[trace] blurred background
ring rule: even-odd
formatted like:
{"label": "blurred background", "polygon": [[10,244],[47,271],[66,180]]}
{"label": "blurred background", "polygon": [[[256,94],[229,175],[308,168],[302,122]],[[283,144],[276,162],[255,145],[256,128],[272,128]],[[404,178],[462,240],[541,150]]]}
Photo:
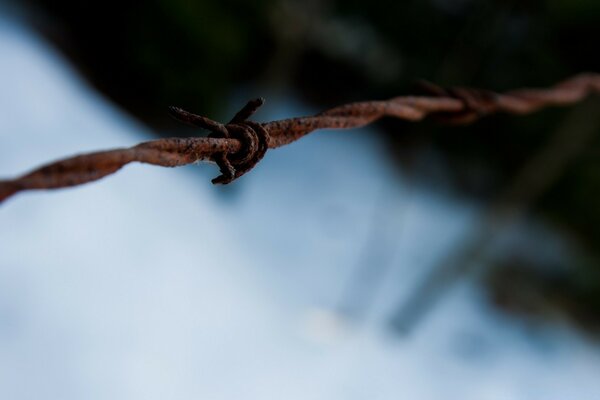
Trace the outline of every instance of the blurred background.
{"label": "blurred background", "polygon": [[[228,187],[211,186],[216,167],[200,164],[172,170],[132,164],[107,179],[70,190],[21,194],[0,206],[0,399],[74,398],[171,398],[434,399],[596,399],[600,389],[600,349],[597,342],[600,323],[600,137],[600,102],[597,96],[570,108],[550,108],[528,116],[494,115],[465,128],[385,119],[361,130],[316,132],[289,146],[270,152],[254,171]],[[462,0],[368,1],[314,0],[208,1],[178,0],[81,2],[61,0],[0,1],[0,177],[16,176],[39,164],[74,153],[130,145],[157,137],[204,135],[170,120],[165,107],[176,105],[224,122],[250,98],[265,96],[268,102],[255,116],[260,121],[310,114],[344,103],[418,93],[415,82],[423,78],[444,86],[462,85],[497,90],[550,85],[582,71],[600,72],[600,2],[593,0]]]}

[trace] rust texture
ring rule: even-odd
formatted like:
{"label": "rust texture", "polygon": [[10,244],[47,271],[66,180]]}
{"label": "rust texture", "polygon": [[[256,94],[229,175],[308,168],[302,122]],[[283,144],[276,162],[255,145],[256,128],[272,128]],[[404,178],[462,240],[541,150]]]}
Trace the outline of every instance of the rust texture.
{"label": "rust texture", "polygon": [[169,109],[172,116],[182,122],[205,129],[211,132],[207,137],[173,138],[160,139],[142,143],[130,148],[124,148],[79,155],[48,164],[15,179],[0,181],[0,202],[20,191],[40,189],[52,189],[74,186],[97,180],[113,173],[130,162],[139,162],[168,167],[182,166],[199,161],[213,161],[220,167],[221,175],[212,181],[218,184],[227,184],[249,171],[262,159],[268,149],[272,149],[289,144],[317,129],[342,129],[362,127],[384,117],[392,117],[411,121],[419,121],[431,115],[441,122],[455,124],[467,124],[487,115],[500,112],[520,115],[534,112],[544,107],[569,105],[581,100],[591,93],[600,93],[600,74],[584,73],[570,78],[546,89],[522,89],[501,93],[469,88],[457,88],[445,89],[427,82],[421,83],[428,96],[402,96],[383,101],[368,101],[342,105],[311,116],[293,118],[263,123],[254,122],[247,119],[264,103],[263,99],[250,100],[226,125],[175,107]]}

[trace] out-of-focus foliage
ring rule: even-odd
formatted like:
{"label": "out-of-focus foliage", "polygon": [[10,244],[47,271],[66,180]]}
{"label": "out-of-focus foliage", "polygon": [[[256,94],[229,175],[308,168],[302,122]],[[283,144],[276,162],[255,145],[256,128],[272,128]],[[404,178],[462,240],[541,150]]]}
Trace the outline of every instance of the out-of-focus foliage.
{"label": "out-of-focus foliage", "polygon": [[[461,85],[501,90],[525,86],[546,86],[581,71],[600,71],[600,2],[595,0],[419,0],[397,1],[312,0],[212,1],[173,0],[84,2],[71,0],[29,0],[36,8],[36,24],[74,58],[91,81],[106,94],[145,121],[159,126],[166,123],[164,105],[175,103],[212,116],[219,112],[232,91],[241,86],[289,90],[321,107],[362,99],[391,97],[412,91],[415,79],[424,78],[445,86]],[[443,176],[462,195],[492,200],[553,133],[569,110],[550,109],[525,118],[493,116],[469,127],[441,127],[431,123],[413,124],[400,121],[385,121],[380,125],[389,131],[390,153],[406,171],[414,171],[420,182],[436,185],[441,178],[439,170],[423,167],[422,154],[433,152],[444,161]],[[571,233],[592,256],[585,262],[574,258],[571,270],[577,272],[577,278],[551,280],[551,292],[560,293],[561,298],[585,299],[587,313],[593,319],[600,315],[600,292],[584,289],[576,282],[592,282],[587,287],[600,287],[597,271],[600,267],[600,140],[599,134],[587,151],[565,169],[533,210]],[[511,268],[501,268],[502,274],[514,275]],[[536,280],[542,287],[546,278]],[[573,313],[573,307],[563,307]]]}
{"label": "out-of-focus foliage", "polygon": [[213,113],[224,101],[224,95],[239,83],[255,78],[264,67],[269,45],[269,34],[265,11],[270,6],[268,1],[247,2],[239,0],[212,2],[177,0],[159,0],[147,2],[121,1],[83,2],[67,0],[33,1],[43,13],[36,13],[38,25],[77,61],[92,82],[114,100],[148,121],[160,122],[166,104],[174,102]]}

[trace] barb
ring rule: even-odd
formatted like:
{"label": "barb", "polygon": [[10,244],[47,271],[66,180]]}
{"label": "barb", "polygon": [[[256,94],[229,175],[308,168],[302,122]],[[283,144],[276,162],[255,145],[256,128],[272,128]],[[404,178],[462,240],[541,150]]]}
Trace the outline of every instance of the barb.
{"label": "barb", "polygon": [[392,117],[411,121],[419,121],[430,115],[442,122],[454,124],[467,124],[487,115],[501,112],[520,115],[534,112],[544,107],[569,105],[578,102],[591,93],[600,93],[600,74],[588,73],[575,76],[546,89],[522,89],[501,93],[469,88],[452,88],[447,90],[430,83],[422,84],[430,96],[409,96],[397,97],[384,101],[372,101],[352,103],[330,109],[313,116],[301,117],[263,123],[248,121],[249,117],[264,103],[263,99],[252,100],[226,125],[175,107],[169,108],[170,114],[180,121],[211,131],[209,137],[174,138],[160,139],[142,143],[133,147],[103,151],[75,156],[46,165],[16,179],[0,181],[0,202],[20,191],[69,187],[97,180],[115,172],[128,163],[139,162],[168,167],[182,166],[199,161],[213,161],[219,166],[222,175],[213,179],[213,183],[227,184],[240,177],[254,167],[262,158],[267,150],[287,145],[318,129],[344,129],[362,127],[384,117]]}

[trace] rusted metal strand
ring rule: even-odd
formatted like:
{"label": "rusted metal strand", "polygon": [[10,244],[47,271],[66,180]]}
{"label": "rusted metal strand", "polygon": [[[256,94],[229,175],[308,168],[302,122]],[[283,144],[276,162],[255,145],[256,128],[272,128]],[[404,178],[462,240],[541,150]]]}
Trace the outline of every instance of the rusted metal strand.
{"label": "rusted metal strand", "polygon": [[0,181],[0,202],[20,191],[39,189],[53,189],[78,185],[96,180],[113,173],[130,162],[139,162],[168,167],[182,166],[199,161],[212,161],[219,165],[222,174],[212,182],[225,184],[234,180],[250,170],[261,160],[267,150],[287,145],[317,129],[343,129],[360,127],[386,116],[412,121],[419,121],[430,115],[443,122],[455,124],[468,124],[484,116],[495,113],[527,114],[549,106],[568,105],[579,101],[591,93],[600,93],[600,74],[588,73],[575,76],[546,89],[523,89],[510,91],[502,94],[478,89],[462,88],[444,89],[427,82],[422,87],[431,95],[425,96],[402,96],[383,101],[372,101],[352,103],[330,109],[313,116],[301,117],[263,123],[254,122],[247,119],[264,103],[263,99],[252,100],[226,125],[175,107],[170,108],[171,113],[177,120],[212,131],[208,137],[177,138],[159,139],[142,143],[130,148],[118,149],[79,155],[46,165],[16,179]]}

